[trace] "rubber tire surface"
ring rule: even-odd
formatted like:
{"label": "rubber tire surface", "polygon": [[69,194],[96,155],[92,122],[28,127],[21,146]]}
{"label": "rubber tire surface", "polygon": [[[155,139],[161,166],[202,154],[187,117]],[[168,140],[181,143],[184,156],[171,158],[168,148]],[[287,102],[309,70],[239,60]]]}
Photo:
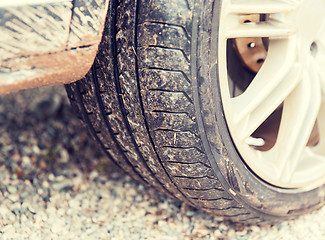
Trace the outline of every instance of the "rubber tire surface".
{"label": "rubber tire surface", "polygon": [[217,49],[220,1],[208,0],[203,1],[185,0],[125,0],[121,1],[111,0],[109,8],[103,38],[93,66],[87,75],[79,81],[65,87],[73,107],[88,127],[92,135],[101,145],[111,159],[134,178],[184,202],[195,207],[223,216],[231,220],[248,224],[269,223],[292,218],[321,206],[324,199],[324,187],[306,191],[298,189],[292,190],[280,189],[267,184],[254,175],[246,166],[238,154],[231,140],[223,114],[218,82]]}

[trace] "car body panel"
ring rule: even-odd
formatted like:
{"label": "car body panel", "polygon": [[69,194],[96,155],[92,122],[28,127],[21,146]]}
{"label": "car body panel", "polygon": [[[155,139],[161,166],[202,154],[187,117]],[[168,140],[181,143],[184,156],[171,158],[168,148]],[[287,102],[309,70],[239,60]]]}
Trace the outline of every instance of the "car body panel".
{"label": "car body panel", "polygon": [[88,71],[92,64],[97,52],[105,22],[108,5],[108,0],[48,0],[44,1],[34,0],[15,0],[10,3],[0,3],[0,94],[8,93],[15,90],[23,89],[45,85],[50,85],[73,82],[83,77]]}

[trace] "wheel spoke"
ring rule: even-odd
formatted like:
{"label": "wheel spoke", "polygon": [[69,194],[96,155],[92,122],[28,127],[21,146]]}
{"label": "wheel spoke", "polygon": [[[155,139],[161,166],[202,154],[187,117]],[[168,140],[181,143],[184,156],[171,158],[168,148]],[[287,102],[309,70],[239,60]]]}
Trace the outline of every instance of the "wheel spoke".
{"label": "wheel spoke", "polygon": [[292,26],[288,26],[288,24],[276,22],[277,21],[273,21],[269,20],[271,21],[256,23],[242,23],[244,24],[239,23],[234,26],[230,27],[226,32],[226,38],[230,39],[232,38],[253,37],[257,37],[280,38],[287,38],[292,35],[296,32],[296,29]]}
{"label": "wheel spoke", "polygon": [[325,38],[324,40],[325,36],[325,21],[324,19],[321,27],[316,37],[316,38],[320,43],[321,41],[322,46],[325,47]]}
{"label": "wheel spoke", "polygon": [[318,75],[316,73],[314,67],[310,66],[310,73],[306,68],[303,72],[303,79],[297,87],[288,97],[285,101],[278,138],[275,146],[272,150],[276,152],[276,165],[279,166],[279,179],[283,182],[290,182],[299,163],[299,159],[305,148],[312,132],[320,109],[321,101],[321,94]]}
{"label": "wheel spoke", "polygon": [[[299,7],[300,1],[292,0],[293,1],[283,0],[232,0],[224,3],[227,14],[225,22],[226,22],[225,27],[226,27],[223,31],[226,39],[255,37],[276,38],[287,38],[296,33],[296,27],[293,21],[286,21],[286,16],[280,18],[276,15],[280,13],[285,13],[293,11]],[[240,19],[248,16],[251,16],[257,19],[254,21],[244,22]],[[264,13],[264,19],[261,18]]]}
{"label": "wheel spoke", "polygon": [[317,65],[319,76],[320,74],[321,85],[322,91],[325,96],[325,21],[324,23],[322,29],[319,34],[316,41],[317,45],[317,51],[315,61],[315,65]]}
{"label": "wheel spoke", "polygon": [[274,13],[287,12],[292,11],[297,8],[298,4],[294,1],[276,0],[250,0],[246,1],[242,0],[233,0],[230,5],[228,9],[229,12],[237,14],[269,14]]}
{"label": "wheel spoke", "polygon": [[325,155],[325,151],[324,153],[325,147],[325,127],[323,127],[325,122],[325,100],[323,97],[322,100],[320,111],[317,120],[319,125],[318,129],[320,137],[319,142],[315,148],[316,148],[316,152],[319,152]]}
{"label": "wheel spoke", "polygon": [[294,45],[291,41],[281,40],[275,40],[270,42],[269,50],[269,54],[263,66],[245,92],[241,95],[232,99],[232,103],[235,115],[234,118],[235,123],[238,127],[238,135],[244,140],[250,136],[277,108],[293,90],[301,80],[300,74],[299,65],[295,63]]}
{"label": "wheel spoke", "polygon": [[316,65],[319,76],[320,77],[321,87],[323,95],[325,95],[325,58],[324,56],[320,56],[318,60],[318,62],[317,66],[315,62],[315,66]]}

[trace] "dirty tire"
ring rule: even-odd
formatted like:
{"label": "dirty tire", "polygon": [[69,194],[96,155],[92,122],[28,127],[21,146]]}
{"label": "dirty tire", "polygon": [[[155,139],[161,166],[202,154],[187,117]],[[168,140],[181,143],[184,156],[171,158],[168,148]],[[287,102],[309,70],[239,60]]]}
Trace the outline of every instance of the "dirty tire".
{"label": "dirty tire", "polygon": [[251,224],[270,223],[292,218],[316,208],[321,204],[321,188],[308,192],[280,189],[263,182],[248,169],[241,159],[232,143],[223,114],[221,100],[217,82],[217,68],[210,61],[214,42],[210,39],[218,39],[213,30],[218,28],[220,1],[168,0],[130,0],[116,1],[111,0],[103,38],[96,58],[92,68],[84,78],[77,82],[66,86],[67,92],[73,107],[89,129],[92,136],[98,141],[109,157],[119,166],[138,181],[149,185],[194,207],[223,216],[229,220]]}

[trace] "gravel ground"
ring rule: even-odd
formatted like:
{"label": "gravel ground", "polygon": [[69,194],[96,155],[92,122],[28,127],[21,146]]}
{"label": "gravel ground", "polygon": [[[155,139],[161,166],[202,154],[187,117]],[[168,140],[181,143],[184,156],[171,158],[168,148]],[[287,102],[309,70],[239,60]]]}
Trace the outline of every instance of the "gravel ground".
{"label": "gravel ground", "polygon": [[325,208],[302,217],[294,221],[285,222],[272,226],[259,227],[255,226],[246,227],[242,225],[229,223],[221,218],[201,212],[161,195],[153,190],[134,181],[109,162],[89,136],[78,119],[72,114],[63,86],[58,86],[30,90],[0,97],[0,239],[115,239],[119,240],[158,239],[186,240],[195,239],[267,239],[325,239]]}

